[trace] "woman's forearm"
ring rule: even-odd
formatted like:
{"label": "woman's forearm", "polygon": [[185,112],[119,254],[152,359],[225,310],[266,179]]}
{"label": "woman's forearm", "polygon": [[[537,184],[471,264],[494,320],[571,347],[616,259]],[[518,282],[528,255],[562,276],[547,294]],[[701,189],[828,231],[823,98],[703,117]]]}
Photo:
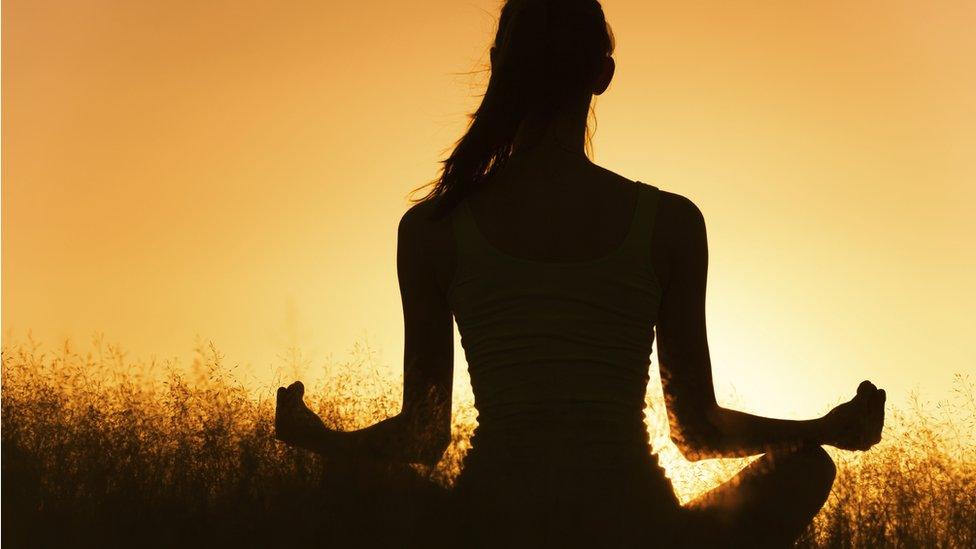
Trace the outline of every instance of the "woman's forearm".
{"label": "woman's forearm", "polygon": [[305,448],[326,457],[345,457],[409,463],[437,463],[446,446],[446,441],[412,430],[403,412],[365,428],[352,431],[339,431],[323,427],[320,433]]}
{"label": "woman's forearm", "polygon": [[822,418],[807,420],[792,420],[769,418],[717,406],[708,412],[707,418],[713,427],[713,435],[696,449],[703,458],[723,457],[737,457],[754,455],[785,447],[794,447],[806,444],[825,444],[825,426]]}
{"label": "woman's forearm", "polygon": [[397,414],[365,428],[352,431],[340,431],[323,427],[317,436],[310,441],[307,449],[326,457],[350,455],[357,454],[382,455],[392,453],[387,447],[392,439],[400,438],[401,426],[401,416]]}

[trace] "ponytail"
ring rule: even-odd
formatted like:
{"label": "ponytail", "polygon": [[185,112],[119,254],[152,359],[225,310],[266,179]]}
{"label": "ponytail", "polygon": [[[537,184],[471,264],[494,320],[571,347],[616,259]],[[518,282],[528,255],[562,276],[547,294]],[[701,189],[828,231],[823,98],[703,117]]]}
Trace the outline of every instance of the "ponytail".
{"label": "ponytail", "polygon": [[516,134],[527,113],[550,118],[566,99],[592,83],[604,58],[613,51],[613,41],[601,7],[596,0],[508,0],[502,8],[494,44],[495,52],[488,84],[479,106],[473,114],[465,134],[457,141],[451,154],[444,161],[439,179],[414,190],[433,185],[427,195],[417,201],[435,201],[433,217],[445,216],[478,185],[501,168],[511,155]]}

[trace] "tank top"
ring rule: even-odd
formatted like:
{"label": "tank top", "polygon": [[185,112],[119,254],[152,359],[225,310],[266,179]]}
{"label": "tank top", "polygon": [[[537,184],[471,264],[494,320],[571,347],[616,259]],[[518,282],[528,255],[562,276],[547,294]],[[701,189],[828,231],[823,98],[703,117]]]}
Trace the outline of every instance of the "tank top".
{"label": "tank top", "polygon": [[651,240],[659,195],[657,187],[637,181],[638,197],[626,236],[613,250],[597,259],[567,262],[536,261],[506,254],[489,243],[478,228],[466,198],[452,212],[457,264],[448,292],[467,362],[478,416],[465,467],[478,462],[523,464],[530,462],[585,468],[623,465],[652,458],[644,413],[650,359],[661,289],[651,264]]}

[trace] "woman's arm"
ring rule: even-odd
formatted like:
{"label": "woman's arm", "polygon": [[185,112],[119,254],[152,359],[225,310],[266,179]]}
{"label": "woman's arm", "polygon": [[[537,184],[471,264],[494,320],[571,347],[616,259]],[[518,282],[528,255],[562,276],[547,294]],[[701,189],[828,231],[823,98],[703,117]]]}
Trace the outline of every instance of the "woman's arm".
{"label": "woman's arm", "polygon": [[436,277],[432,255],[422,246],[429,222],[423,217],[422,205],[416,205],[406,212],[399,223],[397,245],[397,269],[404,317],[405,335],[403,404],[399,413],[367,428],[345,432],[328,429],[302,402],[303,389],[300,383],[279,390],[276,414],[276,436],[285,442],[328,456],[342,455],[405,462],[436,464],[451,440],[451,405],[453,378],[453,320],[446,296]]}
{"label": "woman's arm", "polygon": [[720,407],[715,398],[706,333],[705,302],[708,257],[705,224],[700,210],[689,200],[678,195],[667,194],[667,212],[660,210],[658,223],[670,244],[665,248],[668,259],[664,274],[664,288],[657,326],[659,361],[672,439],[689,460],[753,455],[784,447],[794,447],[805,444],[829,444],[851,449],[865,449],[880,438],[879,408],[883,422],[884,393],[868,383],[859,388],[857,397],[821,418],[802,421],[769,418]]}

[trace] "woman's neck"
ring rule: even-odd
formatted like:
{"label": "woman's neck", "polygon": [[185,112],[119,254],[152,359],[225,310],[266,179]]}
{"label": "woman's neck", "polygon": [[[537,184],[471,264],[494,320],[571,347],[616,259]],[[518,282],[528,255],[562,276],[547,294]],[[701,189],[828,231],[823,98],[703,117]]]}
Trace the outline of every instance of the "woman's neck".
{"label": "woman's neck", "polygon": [[590,96],[586,96],[585,100],[573,101],[557,111],[554,115],[547,117],[534,113],[530,113],[518,128],[513,144],[513,154],[519,154],[539,148],[556,148],[585,157],[586,128],[590,102]]}

